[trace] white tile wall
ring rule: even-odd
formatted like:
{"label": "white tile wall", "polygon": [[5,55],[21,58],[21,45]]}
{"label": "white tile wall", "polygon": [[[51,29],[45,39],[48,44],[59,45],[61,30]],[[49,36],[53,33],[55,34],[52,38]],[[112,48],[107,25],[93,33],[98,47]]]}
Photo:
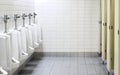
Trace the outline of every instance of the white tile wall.
{"label": "white tile wall", "polygon": [[[4,31],[4,25],[3,18],[4,14],[6,14],[10,16],[11,17],[13,17],[9,20],[8,25],[8,30],[10,30],[14,28],[14,22],[13,18],[14,14],[20,14],[21,16],[22,13],[26,13],[27,14],[31,12],[32,14],[34,11],[34,0],[0,0],[0,33],[3,33]],[[21,26],[22,24],[22,19],[19,19],[18,22],[18,26]],[[27,21],[26,23],[28,23]]]}
{"label": "white tile wall", "polygon": [[98,51],[98,44],[97,46],[98,40],[98,4],[98,0],[35,0],[35,9],[38,14],[38,20],[39,26],[40,24],[42,29],[43,45],[43,50],[40,51],[49,52],[94,52]]}

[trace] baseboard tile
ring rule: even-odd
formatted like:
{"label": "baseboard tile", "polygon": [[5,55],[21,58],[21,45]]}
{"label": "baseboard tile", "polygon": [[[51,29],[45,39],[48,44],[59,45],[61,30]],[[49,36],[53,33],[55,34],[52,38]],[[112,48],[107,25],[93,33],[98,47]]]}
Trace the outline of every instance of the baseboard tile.
{"label": "baseboard tile", "polygon": [[34,55],[34,57],[84,57],[82,56],[87,57],[91,56],[89,57],[95,57],[100,55],[96,52],[35,52]]}

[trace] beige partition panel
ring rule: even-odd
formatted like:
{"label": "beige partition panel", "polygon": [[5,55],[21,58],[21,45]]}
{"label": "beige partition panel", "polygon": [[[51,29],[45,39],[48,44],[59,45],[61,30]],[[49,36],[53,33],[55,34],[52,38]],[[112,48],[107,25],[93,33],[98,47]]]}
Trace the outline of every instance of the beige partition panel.
{"label": "beige partition panel", "polygon": [[99,0],[98,6],[99,4],[99,11],[98,9],[99,13],[99,40],[98,44],[99,50],[99,54],[103,53],[102,52],[102,0]]}
{"label": "beige partition panel", "polygon": [[107,0],[107,66],[108,72],[111,72],[114,68],[114,0]]}
{"label": "beige partition panel", "polygon": [[120,0],[115,0],[115,46],[114,44],[115,48],[115,63],[114,66],[115,64],[114,71],[115,75],[120,75]]}
{"label": "beige partition panel", "polygon": [[107,49],[107,0],[102,0],[102,60],[105,61],[106,61]]}

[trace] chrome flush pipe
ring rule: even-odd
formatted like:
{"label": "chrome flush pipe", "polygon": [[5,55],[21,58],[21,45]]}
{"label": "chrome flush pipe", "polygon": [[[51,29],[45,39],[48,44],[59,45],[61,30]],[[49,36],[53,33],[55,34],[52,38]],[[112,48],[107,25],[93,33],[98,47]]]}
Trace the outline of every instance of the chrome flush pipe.
{"label": "chrome flush pipe", "polygon": [[15,27],[16,31],[17,29],[17,19],[21,17],[20,15],[16,14],[14,15]]}
{"label": "chrome flush pipe", "polygon": [[33,16],[30,12],[28,16],[29,16],[29,25],[31,25],[31,17]]}
{"label": "chrome flush pipe", "polygon": [[25,19],[27,16],[24,12],[22,15],[23,23],[23,27],[25,27]]}
{"label": "chrome flush pipe", "polygon": [[7,25],[8,21],[10,18],[10,16],[6,15],[4,15],[4,19],[5,29],[4,33],[5,33],[9,32],[7,30]]}
{"label": "chrome flush pipe", "polygon": [[33,15],[34,21],[34,25],[36,22],[36,17],[37,15],[34,11]]}

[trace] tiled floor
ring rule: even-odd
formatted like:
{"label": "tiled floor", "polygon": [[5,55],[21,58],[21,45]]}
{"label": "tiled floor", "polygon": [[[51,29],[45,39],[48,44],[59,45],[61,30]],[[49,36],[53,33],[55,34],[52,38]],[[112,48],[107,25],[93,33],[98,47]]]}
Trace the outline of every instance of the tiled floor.
{"label": "tiled floor", "polygon": [[77,56],[75,57],[45,57],[33,59],[23,68],[19,74],[16,75],[107,75],[107,71],[105,65],[102,64],[102,62],[101,58],[97,56],[95,57],[82,56],[78,57]]}

